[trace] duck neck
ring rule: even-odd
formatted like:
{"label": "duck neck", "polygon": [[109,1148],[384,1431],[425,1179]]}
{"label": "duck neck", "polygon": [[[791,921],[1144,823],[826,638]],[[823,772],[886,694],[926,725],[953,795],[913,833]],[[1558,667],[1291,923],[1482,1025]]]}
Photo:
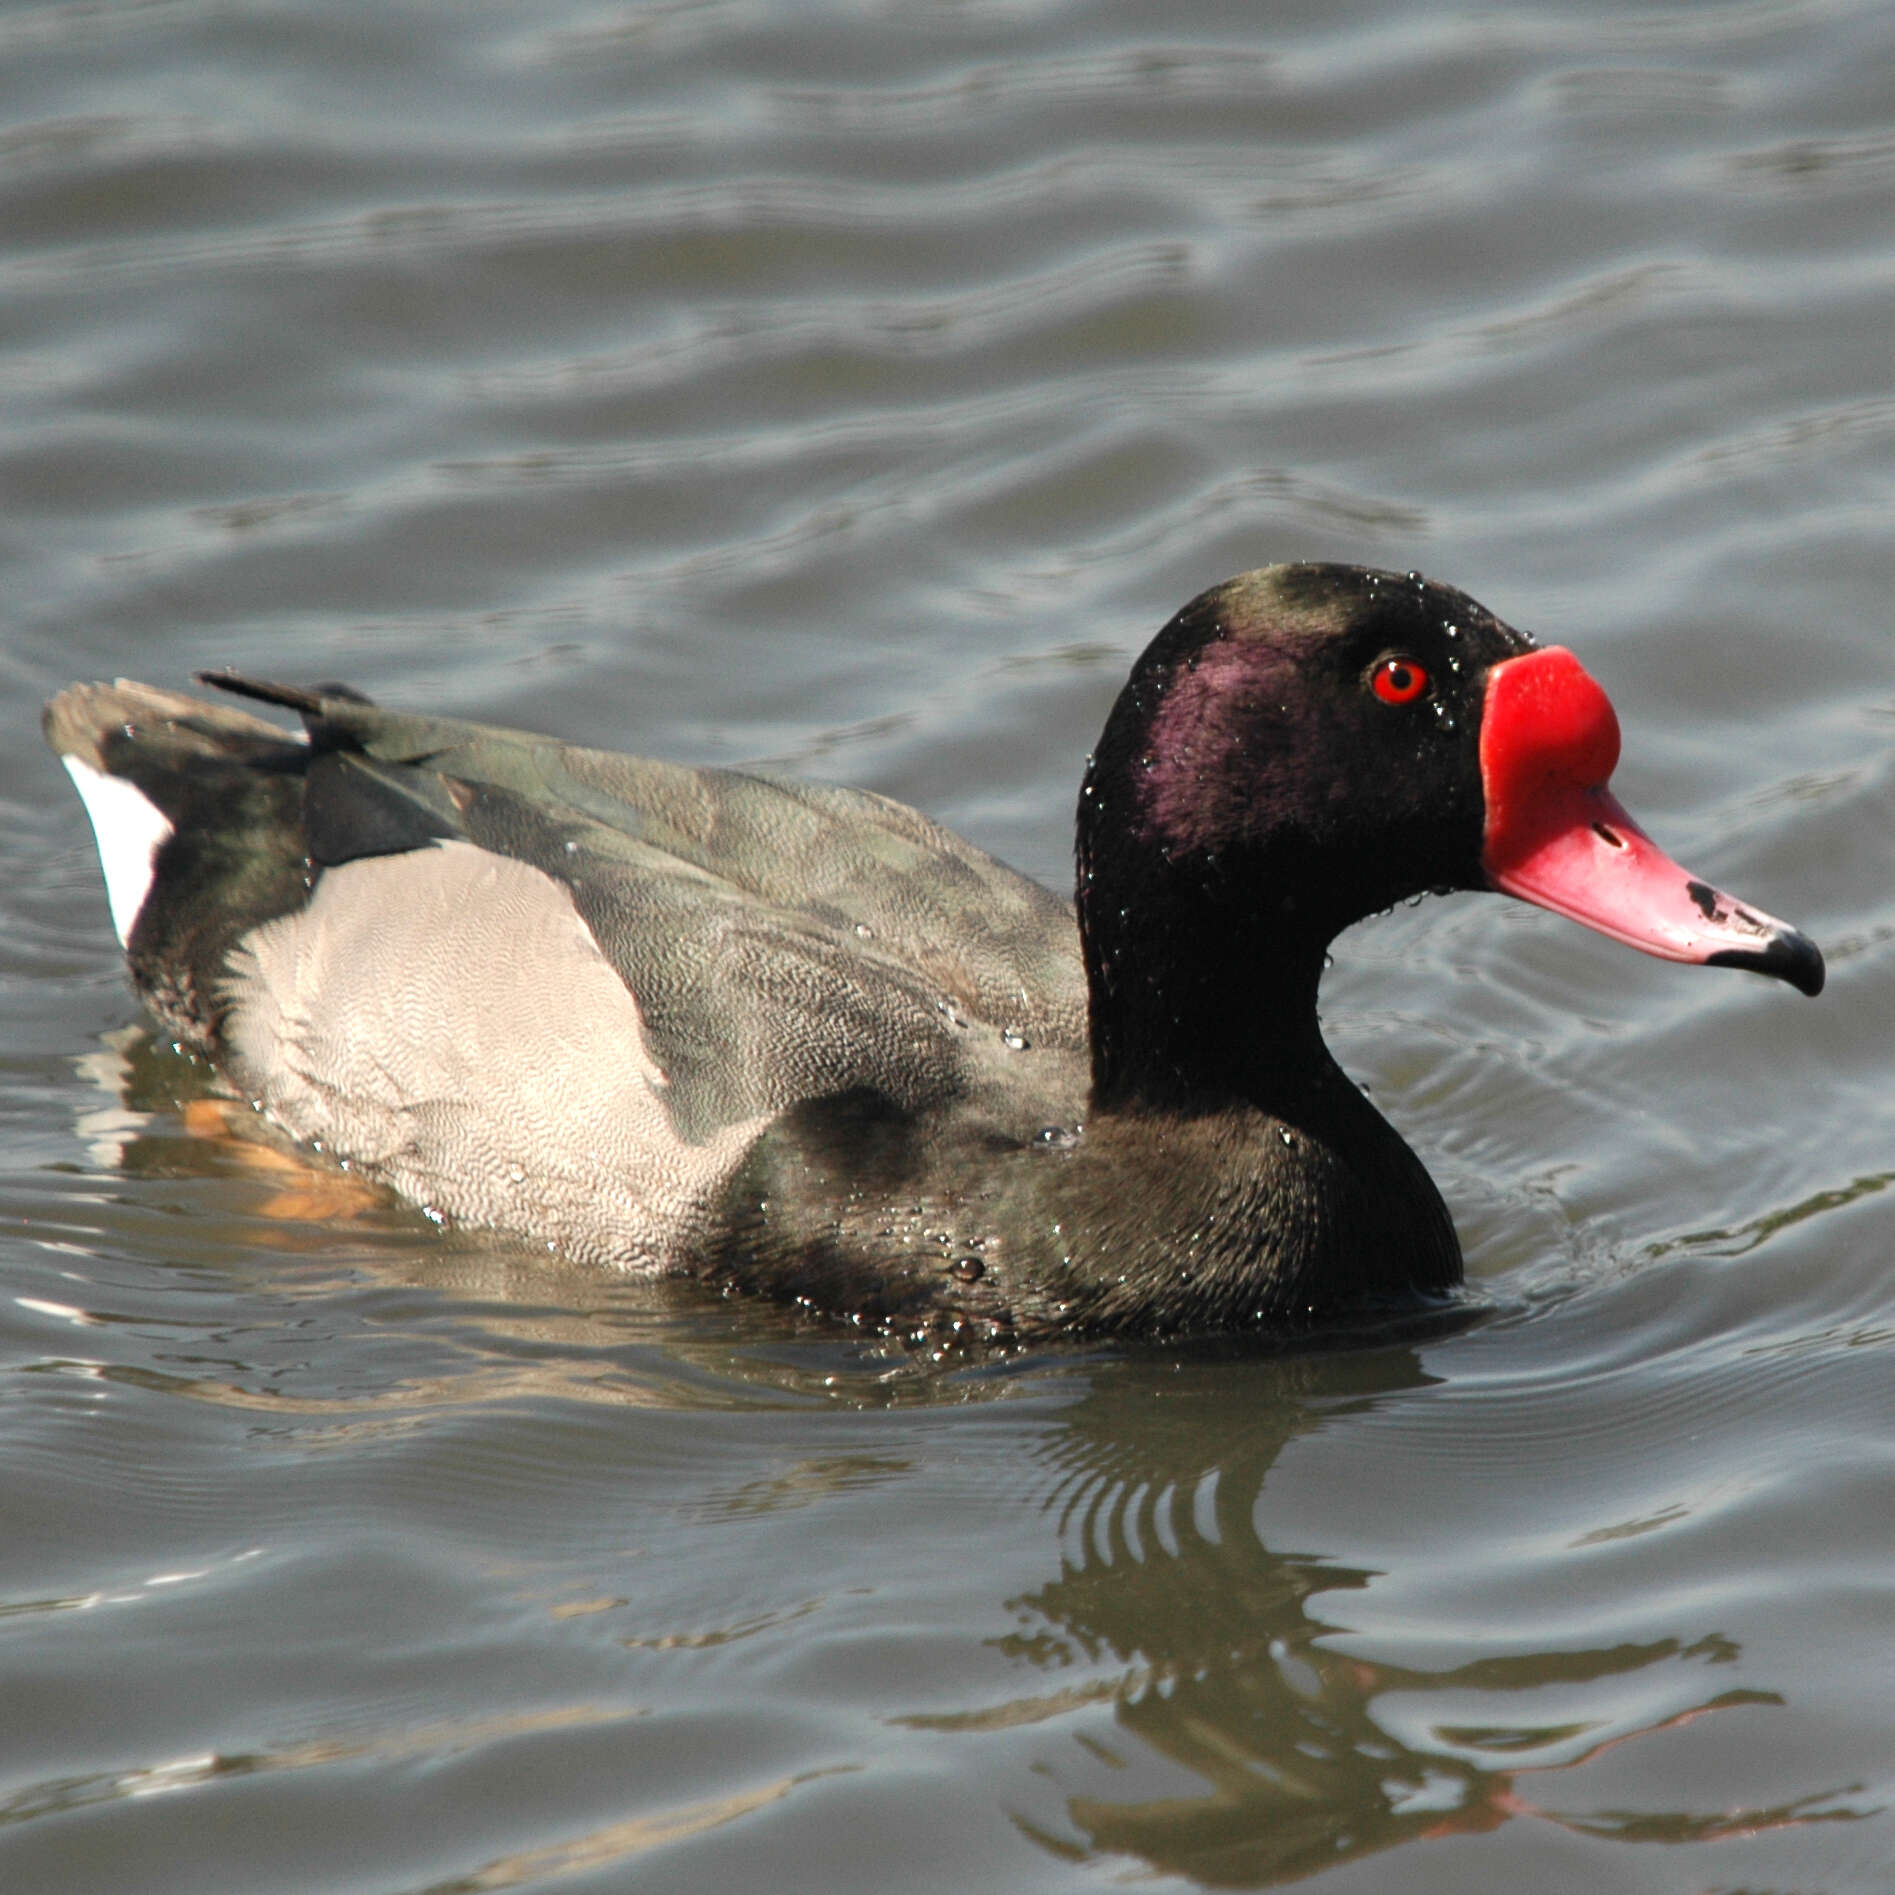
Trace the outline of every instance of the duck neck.
{"label": "duck neck", "polygon": [[1360,1095],[1341,1073],[1322,1038],[1317,1006],[1318,988],[1333,927],[1286,904],[1259,904],[1250,872],[1242,873],[1243,899],[1225,899],[1223,879],[1197,865],[1189,876],[1161,861],[1135,890],[1105,889],[1082,878],[1079,912],[1089,981],[1094,1109],[1191,1109],[1236,1098],[1297,1124],[1344,1093],[1359,1106]]}

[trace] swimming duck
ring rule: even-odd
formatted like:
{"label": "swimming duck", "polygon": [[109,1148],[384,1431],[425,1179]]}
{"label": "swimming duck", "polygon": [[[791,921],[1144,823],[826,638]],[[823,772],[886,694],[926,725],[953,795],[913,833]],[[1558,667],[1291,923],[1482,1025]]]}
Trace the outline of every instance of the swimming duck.
{"label": "swimming duck", "polygon": [[1083,775],[1072,905],[905,806],[864,790],[582,750],[542,736],[381,709],[346,686],[305,689],[200,673],[200,681],[301,714],[297,732],[241,709],[128,682],[72,686],[48,705],[44,727],[86,802],[134,986],[159,1022],[280,1128],[449,1221],[496,1227],[626,1270],[682,1272],[892,1330],[1013,1337],[1278,1332],[1424,1305],[1461,1280],[1451,1216],[1418,1158],[1331,1058],[1317,1023],[1317,987],[1330,941],[1348,924],[1421,892],[1490,889],[1529,900],[1665,959],[1754,970],[1816,995],[1825,964],[1806,936],[1690,875],[1660,852],[1606,788],[1620,745],[1611,703],[1568,650],[1539,647],[1460,591],[1411,575],[1306,563],[1245,573],[1187,603],[1136,662]]}

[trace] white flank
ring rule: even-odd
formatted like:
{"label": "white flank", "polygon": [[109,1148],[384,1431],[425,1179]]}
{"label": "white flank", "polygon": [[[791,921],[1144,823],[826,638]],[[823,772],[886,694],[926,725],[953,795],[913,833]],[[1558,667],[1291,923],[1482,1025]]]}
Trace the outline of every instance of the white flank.
{"label": "white flank", "polygon": [[62,758],[84,804],[94,829],[114,927],[122,946],[127,944],[152,881],[156,852],[173,833],[173,825],[153,803],[129,781],[100,772],[77,757],[68,754]]}

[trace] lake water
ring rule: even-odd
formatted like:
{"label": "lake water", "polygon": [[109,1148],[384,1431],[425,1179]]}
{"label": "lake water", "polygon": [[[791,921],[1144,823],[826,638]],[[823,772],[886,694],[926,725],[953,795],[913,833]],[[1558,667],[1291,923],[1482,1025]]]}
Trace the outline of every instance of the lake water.
{"label": "lake water", "polygon": [[[61,0],[0,11],[4,861],[0,906],[0,1885],[9,1891],[1067,1891],[1120,1885],[1355,1891],[1887,1891],[1895,1874],[1895,902],[1890,615],[1895,592],[1895,10],[1871,0],[1232,5],[401,0]],[[1334,1043],[1434,1170],[1463,1230],[1478,1321],[1452,1337],[1318,1356],[1070,1350],[939,1367],[684,1288],[621,1283],[343,1191],[205,1136],[204,1077],[152,1040],[125,985],[80,808],[36,735],[38,703],[68,678],[241,668],[699,762],[767,761],[893,793],[1061,884],[1081,761],[1130,658],[1178,603],[1228,573],[1289,556],[1421,568],[1585,658],[1621,710],[1624,799],[1683,862],[1811,931],[1831,954],[1827,994],[1657,963],[1493,897],[1424,903],[1346,936],[1324,992]]]}

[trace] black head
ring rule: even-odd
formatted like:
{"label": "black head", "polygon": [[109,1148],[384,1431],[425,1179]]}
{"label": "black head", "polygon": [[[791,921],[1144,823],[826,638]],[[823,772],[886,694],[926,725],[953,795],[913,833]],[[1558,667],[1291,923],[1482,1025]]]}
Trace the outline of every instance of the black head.
{"label": "black head", "polygon": [[1426,890],[1482,887],[1483,805],[1479,743],[1482,699],[1489,668],[1533,646],[1462,592],[1409,575],[1308,563],[1250,572],[1202,594],[1179,612],[1138,661],[1110,716],[1080,793],[1078,902],[1093,994],[1095,1078],[1109,1092],[1131,1066],[1205,1080],[1201,1059],[1221,1068],[1243,1034],[1262,1058],[1281,1029],[1258,1013],[1305,1011],[1313,1033],[1314,986],[1325,947],[1349,923]]}
{"label": "black head", "polygon": [[1332,564],[1299,564],[1247,573],[1203,594],[1180,611],[1140,658],[1106,725],[1081,798],[1081,844],[1100,867],[1101,814],[1110,799],[1115,844],[1214,883],[1243,882],[1244,898],[1331,936],[1344,925],[1408,895],[1433,888],[1484,886],[1479,725],[1486,674],[1492,665],[1534,646],[1459,590],[1407,576]]}

